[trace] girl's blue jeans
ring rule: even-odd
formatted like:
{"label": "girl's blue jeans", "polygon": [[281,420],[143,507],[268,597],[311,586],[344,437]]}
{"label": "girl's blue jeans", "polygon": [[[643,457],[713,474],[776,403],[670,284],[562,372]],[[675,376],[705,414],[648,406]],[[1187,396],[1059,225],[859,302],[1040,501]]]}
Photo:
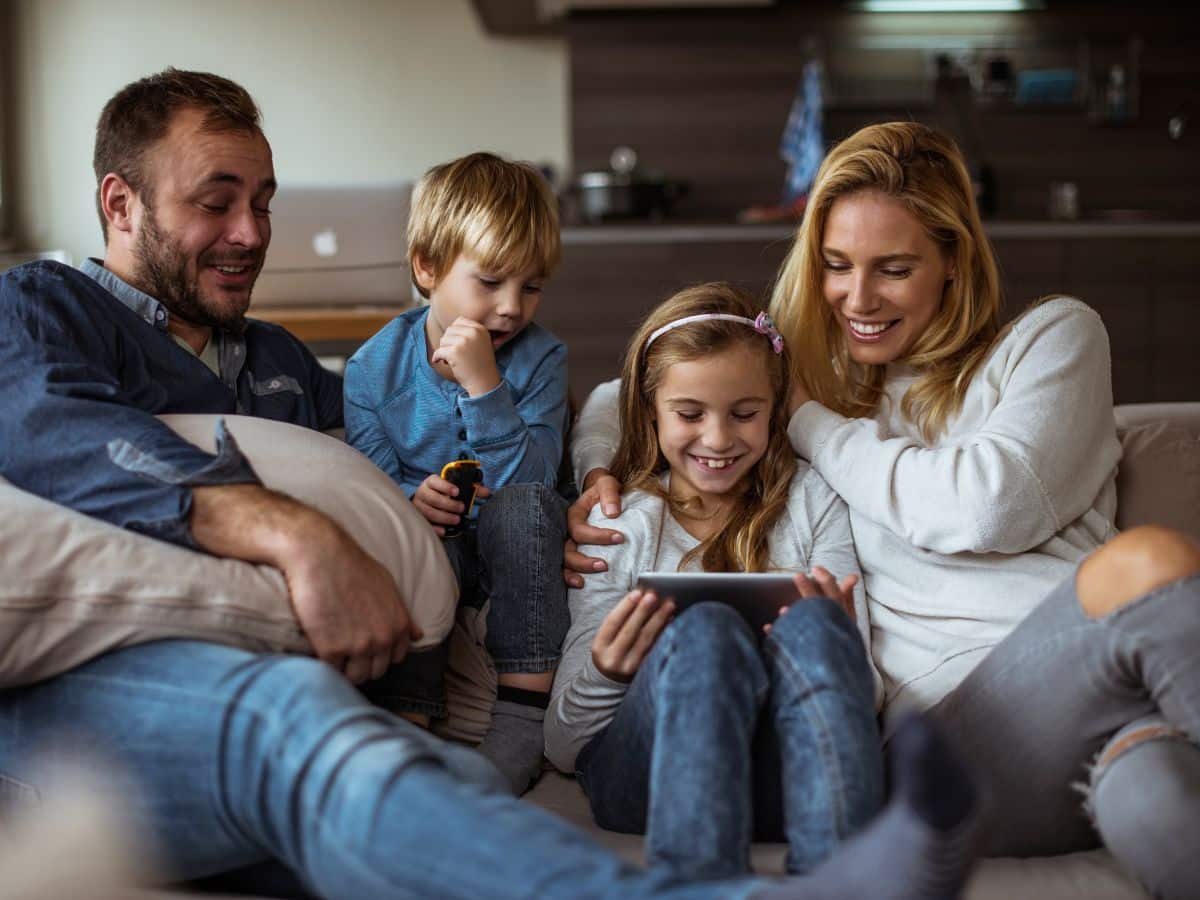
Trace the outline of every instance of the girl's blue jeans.
{"label": "girl's blue jeans", "polygon": [[872,677],[861,637],[851,621],[832,601],[822,598],[799,602],[761,639],[729,605],[708,603],[689,608],[667,628],[641,666],[611,724],[582,750],[576,767],[598,824],[610,830],[646,834],[647,862],[693,879],[729,877],[747,871],[752,839],[788,841],[787,870],[805,873],[829,856],[836,844],[866,824],[881,808],[884,793],[882,756],[874,708]]}

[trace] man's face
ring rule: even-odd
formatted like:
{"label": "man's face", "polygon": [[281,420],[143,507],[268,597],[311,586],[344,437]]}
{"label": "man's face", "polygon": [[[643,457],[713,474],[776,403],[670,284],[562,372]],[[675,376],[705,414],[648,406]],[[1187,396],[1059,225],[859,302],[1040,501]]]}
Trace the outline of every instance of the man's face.
{"label": "man's face", "polygon": [[191,323],[240,332],[271,235],[269,205],[276,189],[270,148],[262,134],[233,131],[213,132],[202,129],[203,114],[197,109],[184,109],[174,115],[166,135],[148,154],[149,207],[138,199],[133,279],[134,286],[161,301],[173,315]]}

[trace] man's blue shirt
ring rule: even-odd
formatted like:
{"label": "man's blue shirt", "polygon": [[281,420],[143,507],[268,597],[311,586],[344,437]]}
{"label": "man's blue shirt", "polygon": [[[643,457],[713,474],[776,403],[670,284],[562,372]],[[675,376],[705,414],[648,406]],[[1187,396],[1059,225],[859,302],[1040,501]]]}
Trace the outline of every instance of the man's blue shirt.
{"label": "man's blue shirt", "polygon": [[154,416],[173,413],[245,414],[322,429],[342,426],[341,379],[322,368],[310,350],[279,326],[250,319],[243,334],[217,333],[220,377],[172,339],[167,327],[171,313],[161,304],[89,259],[80,271],[54,262],[34,262],[0,274],[0,475],[20,488],[103,520],[192,547],[188,524],[193,486],[259,482],[232,440],[220,430],[217,455],[206,453],[178,437]]}
{"label": "man's blue shirt", "polygon": [[440,376],[429,363],[425,327],[429,307],[418,307],[397,317],[367,343],[347,362],[345,385],[346,440],[370,458],[411,496],[427,475],[439,473],[445,463],[466,457],[481,460],[484,484],[494,489],[516,483],[540,483],[550,487],[556,486],[568,421],[566,347],[549,332],[533,323],[495,352],[501,383],[489,393],[473,398],[459,385]]}

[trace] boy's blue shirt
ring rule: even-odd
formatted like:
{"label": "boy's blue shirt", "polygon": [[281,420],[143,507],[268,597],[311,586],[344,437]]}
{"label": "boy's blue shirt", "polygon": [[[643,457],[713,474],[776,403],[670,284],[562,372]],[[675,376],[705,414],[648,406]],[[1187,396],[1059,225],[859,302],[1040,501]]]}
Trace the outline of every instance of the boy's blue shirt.
{"label": "boy's blue shirt", "polygon": [[540,483],[553,488],[557,481],[568,420],[566,348],[553,334],[533,322],[495,353],[501,383],[488,393],[472,399],[461,386],[438,375],[427,359],[425,328],[429,307],[423,306],[403,313],[367,342],[348,361],[345,374],[345,417],[347,441],[366,455],[399,484],[410,498],[428,475],[439,473],[445,463],[466,457],[482,461],[483,483],[494,490],[514,483]]}

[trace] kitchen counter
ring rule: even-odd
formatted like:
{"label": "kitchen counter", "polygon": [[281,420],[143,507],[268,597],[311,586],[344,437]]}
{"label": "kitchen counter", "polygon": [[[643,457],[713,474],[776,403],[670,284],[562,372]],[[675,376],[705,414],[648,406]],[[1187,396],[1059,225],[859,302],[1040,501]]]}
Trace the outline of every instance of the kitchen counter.
{"label": "kitchen counter", "polygon": [[[744,242],[763,243],[790,239],[796,228],[795,224],[744,225],[733,223],[654,223],[630,222],[562,228],[563,245],[616,244],[632,243],[661,244],[724,242]],[[1096,218],[1070,221],[1036,220],[985,220],[984,225],[989,236],[996,239],[1081,238],[1177,238],[1200,237],[1200,221],[1162,220],[1113,220]]]}

